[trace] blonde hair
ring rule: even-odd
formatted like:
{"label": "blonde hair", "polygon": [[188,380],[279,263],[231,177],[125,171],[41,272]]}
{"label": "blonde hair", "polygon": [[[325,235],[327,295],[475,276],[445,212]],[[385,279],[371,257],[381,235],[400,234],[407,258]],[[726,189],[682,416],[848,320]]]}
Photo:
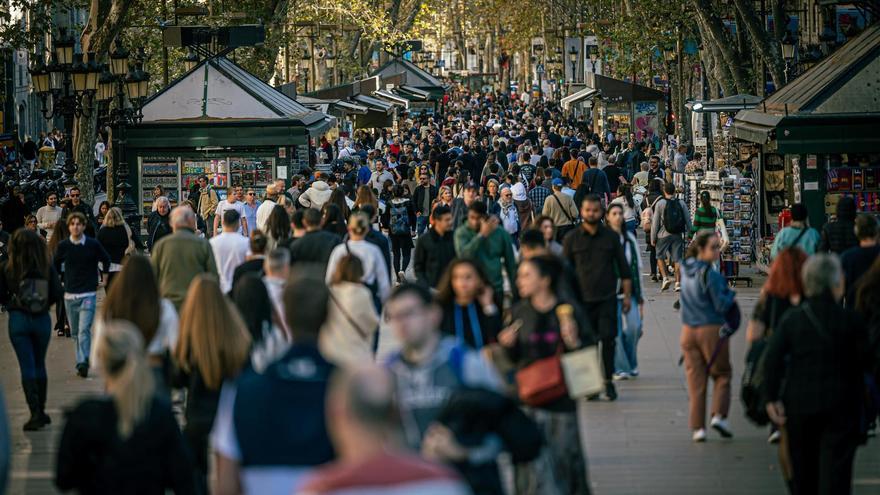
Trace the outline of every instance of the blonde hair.
{"label": "blonde hair", "polygon": [[113,227],[125,224],[122,212],[120,208],[116,207],[111,207],[105,215],[104,220],[102,225],[105,227]]}
{"label": "blonde hair", "polygon": [[134,325],[124,320],[113,320],[105,324],[96,348],[96,356],[112,385],[109,390],[116,406],[118,419],[117,425],[118,433],[122,439],[128,438],[138,424],[142,422],[149,412],[155,389],[152,371],[146,361],[142,336]]}
{"label": "blonde hair", "polygon": [[217,390],[225,379],[234,377],[240,370],[248,358],[250,346],[250,336],[239,312],[222,292],[216,278],[209,275],[199,275],[190,284],[180,315],[180,336],[173,356],[183,371],[190,373],[197,369],[208,389]]}

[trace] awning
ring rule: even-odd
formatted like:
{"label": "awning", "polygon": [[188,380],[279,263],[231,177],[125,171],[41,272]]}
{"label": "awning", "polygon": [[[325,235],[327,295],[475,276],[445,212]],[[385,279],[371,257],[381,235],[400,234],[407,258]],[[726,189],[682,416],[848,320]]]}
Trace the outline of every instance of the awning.
{"label": "awning", "polygon": [[386,100],[390,102],[395,105],[397,105],[404,109],[407,109],[409,105],[409,100],[405,98],[395,94],[387,90],[380,89],[372,93],[376,96]]}
{"label": "awning", "polygon": [[700,101],[690,102],[685,105],[695,113],[715,113],[724,112],[728,113],[751,109],[757,107],[763,98],[757,96],[744,94],[736,94],[728,97],[705,101]]}
{"label": "awning", "polygon": [[585,88],[572,94],[562,98],[560,102],[563,109],[566,110],[572,105],[587,99],[596,97],[599,93],[599,91],[590,87],[585,87]]}
{"label": "awning", "polygon": [[360,94],[351,98],[356,102],[366,106],[370,110],[386,113],[390,113],[393,109],[393,105],[382,100],[365,95]]}
{"label": "awning", "polygon": [[745,110],[738,112],[734,118],[733,131],[733,136],[738,139],[763,145],[768,143],[773,138],[775,128],[785,116],[779,115],[767,114],[754,110]]}
{"label": "awning", "polygon": [[421,89],[406,85],[402,85],[396,89],[399,91],[406,93],[424,100],[426,100],[430,97],[430,93]]}
{"label": "awning", "polygon": [[350,113],[359,114],[365,114],[369,111],[368,107],[356,104],[349,101],[343,100],[339,100],[332,104],[343,109],[344,109]]}

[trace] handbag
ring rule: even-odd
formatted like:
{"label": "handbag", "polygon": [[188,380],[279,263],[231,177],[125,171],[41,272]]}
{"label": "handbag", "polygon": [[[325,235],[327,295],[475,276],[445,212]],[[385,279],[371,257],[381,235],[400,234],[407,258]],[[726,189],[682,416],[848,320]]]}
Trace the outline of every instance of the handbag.
{"label": "handbag", "polygon": [[128,245],[124,253],[125,256],[130,256],[136,253],[136,247],[132,239],[132,231],[127,223],[123,222],[123,225],[125,229],[128,241]]}
{"label": "handbag", "polygon": [[569,398],[576,399],[588,397],[601,392],[604,388],[604,376],[598,346],[592,345],[579,350],[563,354],[560,358]]}
{"label": "handbag", "polygon": [[552,356],[537,360],[516,373],[516,379],[519,398],[524,404],[534,407],[538,407],[548,404],[561,398],[568,394],[560,358],[561,352],[561,346],[559,351]]}

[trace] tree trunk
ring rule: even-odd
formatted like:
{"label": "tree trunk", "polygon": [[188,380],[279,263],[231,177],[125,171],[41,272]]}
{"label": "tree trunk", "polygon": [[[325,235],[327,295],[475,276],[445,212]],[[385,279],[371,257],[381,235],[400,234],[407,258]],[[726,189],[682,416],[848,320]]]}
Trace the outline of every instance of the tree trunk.
{"label": "tree trunk", "polygon": [[[135,0],[91,0],[89,18],[88,22],[83,31],[80,40],[83,53],[96,52],[100,58],[109,52],[112,43],[122,29],[129,10]],[[90,203],[94,200],[93,174],[94,168],[94,161],[93,154],[96,141],[97,127],[97,109],[93,98],[86,102],[90,107],[88,113],[75,121],[73,133],[69,138],[74,140],[74,156],[78,165],[76,177],[83,199]]]}
{"label": "tree trunk", "polygon": [[723,63],[727,65],[734,81],[735,91],[744,91],[750,87],[748,79],[742,66],[739,54],[734,48],[732,43],[721,21],[713,11],[710,0],[691,0],[700,21],[704,23],[705,33],[704,43],[707,40],[713,43],[717,47],[720,52]]}
{"label": "tree trunk", "polygon": [[785,83],[785,75],[784,64],[781,53],[779,40],[771,37],[764,28],[761,20],[754,10],[750,0],[734,0],[735,7],[740,14],[751,39],[755,50],[759,55],[764,64],[768,68],[776,88],[781,88]]}

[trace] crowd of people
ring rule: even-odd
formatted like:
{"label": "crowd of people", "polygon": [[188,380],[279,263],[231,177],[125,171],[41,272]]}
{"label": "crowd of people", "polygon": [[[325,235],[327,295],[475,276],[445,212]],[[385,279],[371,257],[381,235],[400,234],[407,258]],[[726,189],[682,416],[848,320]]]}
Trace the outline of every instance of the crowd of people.
{"label": "crowd of people", "polygon": [[[681,344],[690,401],[689,424],[693,441],[705,442],[708,378],[714,381],[709,426],[727,439],[733,435],[728,419],[732,389],[729,341],[741,319],[735,294],[717,267],[724,241],[715,228],[719,214],[704,197],[692,219],[670,179],[701,159],[646,133],[625,136],[566,119],[555,104],[457,90],[438,114],[408,120],[398,131],[357,132],[334,143],[321,139],[317,160],[329,165],[330,172],[305,171],[260,190],[233,186],[224,200],[202,176],[176,207],[159,187],[143,234],[128,226],[119,209],[108,202],[94,215],[74,187],[63,200],[51,195],[30,224],[13,231],[0,272],[0,303],[5,304],[30,416],[23,429],[37,431],[52,421],[46,413],[46,351],[51,339],[53,304],[58,336],[74,340],[76,374],[103,378],[107,394],[81,401],[66,417],[54,474],[57,488],[85,493],[377,493],[583,494],[591,493],[578,402],[618,399],[615,381],[639,378],[638,343],[643,332],[646,286],[642,279],[644,242],[654,284],[679,294],[682,321]],[[848,493],[856,446],[872,419],[862,399],[866,376],[877,377],[878,289],[880,285],[876,220],[872,217],[841,215],[820,234],[808,228],[804,206],[794,205],[792,225],[778,234],[770,276],[748,327],[748,341],[760,344],[763,409],[773,423],[792,493]],[[567,359],[598,363],[590,376],[571,377]],[[376,359],[381,339],[395,342],[384,358]],[[572,384],[589,378],[597,383],[587,393]],[[173,409],[182,400],[182,428]],[[97,293],[103,288],[107,296],[98,308]],[[512,468],[512,488],[503,481]]]}

